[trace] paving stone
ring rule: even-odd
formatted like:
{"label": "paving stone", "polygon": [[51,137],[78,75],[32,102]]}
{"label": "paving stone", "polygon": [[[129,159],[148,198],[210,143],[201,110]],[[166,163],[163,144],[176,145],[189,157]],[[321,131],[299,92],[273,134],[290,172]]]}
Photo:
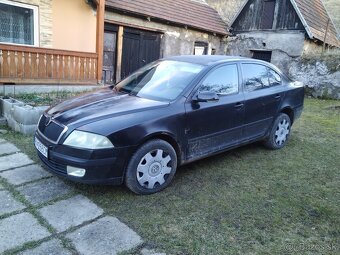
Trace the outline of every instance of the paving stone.
{"label": "paving stone", "polygon": [[50,178],[48,179],[32,183],[19,187],[18,189],[21,194],[24,195],[27,200],[34,205],[36,205],[44,203],[52,200],[67,194],[71,192],[72,188],[64,183],[64,182],[56,178]]}
{"label": "paving stone", "polygon": [[147,249],[145,248],[141,250],[141,255],[166,255],[166,253],[159,253],[153,250]]}
{"label": "paving stone", "polygon": [[8,154],[12,154],[13,153],[21,151],[17,148],[17,147],[10,143],[0,143],[0,155]]}
{"label": "paving stone", "polygon": [[42,208],[39,211],[44,218],[59,232],[64,231],[72,227],[77,226],[83,223],[83,222],[91,220],[103,214],[103,210],[93,203],[88,199],[83,196],[79,195],[69,199],[60,201]]}
{"label": "paving stone", "polygon": [[23,213],[16,215],[0,220],[0,254],[6,250],[11,249],[24,244],[28,242],[35,241],[42,239],[49,236],[51,234],[44,227],[40,225],[36,219],[29,213]]}
{"label": "paving stone", "polygon": [[16,153],[16,154],[5,156],[0,157],[0,172],[6,170],[23,166],[33,163],[33,161],[26,155],[22,153]]}
{"label": "paving stone", "polygon": [[28,182],[38,180],[42,178],[48,177],[52,175],[38,165],[31,165],[23,167],[22,167],[0,173],[0,176],[4,178],[10,183],[14,185],[19,185]]}
{"label": "paving stone", "polygon": [[0,191],[0,205],[1,203],[0,210],[0,216],[4,214],[9,213],[20,210],[24,209],[26,207],[20,202],[15,200],[15,198],[7,191]]}
{"label": "paving stone", "polygon": [[113,255],[123,251],[127,251],[136,247],[142,243],[141,237],[131,229],[116,218],[112,217],[104,217],[69,234],[66,237],[70,239],[80,254],[88,255],[97,254],[95,255],[107,254],[111,254]]}
{"label": "paving stone", "polygon": [[71,255],[72,253],[65,249],[62,244],[60,240],[54,239],[51,240],[43,243],[37,247],[33,249],[27,250],[18,254],[22,255]]}

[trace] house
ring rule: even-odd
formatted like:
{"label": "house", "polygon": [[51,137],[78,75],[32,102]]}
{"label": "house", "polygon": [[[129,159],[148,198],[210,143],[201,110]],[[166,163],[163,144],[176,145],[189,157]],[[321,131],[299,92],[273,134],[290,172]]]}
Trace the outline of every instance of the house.
{"label": "house", "polygon": [[264,60],[275,64],[286,71],[291,60],[306,54],[322,52],[324,47],[328,49],[340,47],[340,43],[337,37],[337,31],[321,0],[312,0],[308,1],[302,0],[247,0],[234,19],[231,23],[233,36],[229,38],[227,54],[251,57]]}
{"label": "house", "polygon": [[95,84],[99,82],[114,83],[125,77],[140,67],[159,58],[172,55],[189,54],[224,54],[226,38],[228,34],[225,24],[216,11],[206,4],[204,0],[181,0],[175,1],[159,0],[31,0],[0,0],[0,84],[41,84],[45,85],[60,84],[74,85]]}
{"label": "house", "polygon": [[104,58],[104,79],[106,83],[111,83],[119,80],[125,77],[140,67],[156,59],[172,55],[211,54],[225,54],[225,39],[228,34],[226,29],[226,25],[215,10],[201,0],[179,0],[175,1],[163,0],[107,0],[105,9]]}
{"label": "house", "polygon": [[97,36],[97,27],[104,18],[104,7],[101,15],[97,8],[102,1],[95,1],[95,4],[90,4],[83,0],[18,0],[14,1],[6,0],[0,0],[0,83],[9,84],[33,83],[38,84],[94,84],[100,79],[101,67],[98,61],[98,45],[103,44]]}

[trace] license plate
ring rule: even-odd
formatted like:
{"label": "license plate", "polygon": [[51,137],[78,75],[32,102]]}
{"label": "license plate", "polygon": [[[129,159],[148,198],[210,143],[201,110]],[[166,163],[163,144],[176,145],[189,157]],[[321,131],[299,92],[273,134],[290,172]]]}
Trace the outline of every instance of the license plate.
{"label": "license plate", "polygon": [[35,146],[38,151],[45,157],[48,158],[48,150],[47,146],[46,146],[35,137]]}

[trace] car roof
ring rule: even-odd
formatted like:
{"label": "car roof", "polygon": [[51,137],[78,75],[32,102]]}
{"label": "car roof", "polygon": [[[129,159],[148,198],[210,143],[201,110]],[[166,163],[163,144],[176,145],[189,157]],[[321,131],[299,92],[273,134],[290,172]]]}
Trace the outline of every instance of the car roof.
{"label": "car roof", "polygon": [[175,61],[186,62],[196,64],[204,65],[206,66],[215,64],[223,62],[235,61],[246,60],[255,60],[238,56],[234,56],[216,55],[183,55],[181,56],[177,56],[167,57],[162,60],[171,60]]}

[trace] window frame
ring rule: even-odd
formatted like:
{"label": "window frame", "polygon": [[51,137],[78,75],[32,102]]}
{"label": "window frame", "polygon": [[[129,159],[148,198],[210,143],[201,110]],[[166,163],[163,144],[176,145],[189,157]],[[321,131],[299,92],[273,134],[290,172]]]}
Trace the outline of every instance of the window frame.
{"label": "window frame", "polygon": [[6,42],[1,42],[0,40],[0,44],[14,45],[18,46],[22,46],[39,47],[40,43],[39,36],[39,7],[34,5],[16,2],[5,0],[0,0],[0,3],[7,5],[18,7],[20,7],[30,9],[33,11],[33,25],[34,29],[33,34],[33,44],[22,44]]}
{"label": "window frame", "polygon": [[201,79],[198,86],[195,88],[195,92],[192,94],[194,95],[200,92],[199,91],[199,90],[205,80],[210,74],[218,69],[223,67],[232,65],[236,66],[236,68],[238,76],[238,91],[233,93],[227,93],[229,94],[223,93],[216,93],[219,97],[223,97],[235,95],[240,94],[241,91],[242,93],[242,79],[240,67],[238,63],[237,62],[234,62],[230,63],[225,63],[221,65],[218,65],[208,71]]}
{"label": "window frame", "polygon": [[[251,62],[241,62],[240,65],[242,72],[242,88],[245,94],[246,93],[250,93],[263,90],[263,89],[267,89],[276,87],[284,85],[283,84],[283,74],[282,74],[277,70],[263,63]],[[265,67],[267,71],[268,86],[262,86],[261,88],[249,91],[250,90],[247,90],[244,67],[244,65],[246,65],[249,64],[261,66]],[[270,85],[269,74],[270,69],[276,73],[280,76],[280,84],[272,85]]]}

